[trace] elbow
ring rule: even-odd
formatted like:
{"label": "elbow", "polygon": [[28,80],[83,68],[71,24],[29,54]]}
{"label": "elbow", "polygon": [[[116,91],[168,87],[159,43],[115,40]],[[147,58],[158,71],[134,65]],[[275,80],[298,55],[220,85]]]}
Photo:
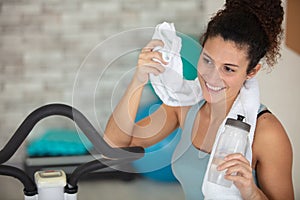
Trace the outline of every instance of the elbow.
{"label": "elbow", "polygon": [[105,133],[103,138],[107,144],[114,148],[129,147],[131,142],[131,138],[127,136],[122,137],[117,134],[115,134]]}

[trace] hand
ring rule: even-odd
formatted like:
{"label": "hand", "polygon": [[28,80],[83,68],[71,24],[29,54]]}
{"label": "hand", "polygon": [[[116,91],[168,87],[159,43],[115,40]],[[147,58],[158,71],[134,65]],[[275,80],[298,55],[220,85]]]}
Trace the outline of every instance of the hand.
{"label": "hand", "polygon": [[[156,51],[152,51],[155,47],[160,46],[164,46],[163,42],[159,40],[153,40],[147,44],[142,50],[139,56],[138,60],[137,69],[135,75],[135,76],[141,83],[146,84],[148,81],[149,77],[149,73],[151,73],[155,75],[159,75],[160,73],[164,72],[165,68],[161,65],[163,64],[167,64],[168,63],[163,60],[161,53]],[[159,61],[154,61],[157,60]]]}
{"label": "hand", "polygon": [[225,157],[223,163],[219,165],[217,169],[221,171],[226,170],[226,172],[225,179],[233,181],[235,185],[239,190],[244,200],[245,199],[256,199],[256,197],[261,196],[261,192],[262,193],[256,185],[252,174],[252,166],[251,168],[249,161],[241,154],[237,153],[235,154],[231,154]]}

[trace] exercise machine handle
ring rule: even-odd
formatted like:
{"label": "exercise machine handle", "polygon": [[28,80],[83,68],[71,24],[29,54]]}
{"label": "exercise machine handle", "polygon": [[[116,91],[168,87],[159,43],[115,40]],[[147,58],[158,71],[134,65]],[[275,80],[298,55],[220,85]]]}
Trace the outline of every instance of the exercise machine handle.
{"label": "exercise machine handle", "polygon": [[24,141],[36,124],[44,118],[55,115],[67,117],[75,122],[75,123],[87,137],[89,139],[97,153],[102,154],[105,159],[101,161],[96,160],[78,167],[73,173],[70,178],[71,184],[68,185],[71,187],[65,187],[71,190],[77,187],[77,182],[81,175],[91,171],[109,166],[132,161],[140,158],[144,156],[144,149],[141,147],[113,148],[108,145],[94,127],[82,113],[73,107],[63,104],[49,104],[36,109],[31,113],[30,113],[17,129],[13,135],[0,152],[0,175],[12,176],[22,182],[24,186],[24,193],[30,196],[34,196],[37,192],[35,183],[32,180],[25,172],[15,167],[3,165],[2,164],[9,160]]}
{"label": "exercise machine handle", "polygon": [[26,138],[29,134],[35,125],[41,120],[47,117],[54,115],[58,115],[66,117],[74,121],[91,142],[98,153],[102,154],[107,157],[114,159],[123,158],[131,158],[133,157],[137,159],[143,156],[144,151],[143,148],[139,147],[128,148],[126,152],[124,149],[110,147],[103,139],[101,136],[93,126],[81,112],[74,108],[70,106],[63,104],[48,104],[37,109],[28,115],[28,116],[17,129],[14,134],[4,147],[0,152],[0,165],[10,159]]}
{"label": "exercise machine handle", "polygon": [[24,194],[28,196],[32,196],[36,194],[37,194],[37,189],[36,185],[32,179],[22,170],[12,166],[2,165],[0,165],[0,175],[3,175],[13,177],[17,179],[23,184],[24,188]]}

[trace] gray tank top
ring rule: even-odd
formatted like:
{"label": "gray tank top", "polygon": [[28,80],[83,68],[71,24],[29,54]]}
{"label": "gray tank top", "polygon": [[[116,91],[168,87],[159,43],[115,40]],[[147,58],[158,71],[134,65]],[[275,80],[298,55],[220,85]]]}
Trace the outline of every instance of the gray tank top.
{"label": "gray tank top", "polygon": [[202,184],[210,156],[209,154],[197,149],[192,143],[192,132],[193,124],[195,120],[197,113],[202,106],[206,102],[202,101],[190,108],[185,121],[184,127],[182,131],[181,138],[176,148],[173,156],[172,167],[173,172],[175,176],[181,184],[185,195],[185,200],[195,200],[204,199],[202,191]]}

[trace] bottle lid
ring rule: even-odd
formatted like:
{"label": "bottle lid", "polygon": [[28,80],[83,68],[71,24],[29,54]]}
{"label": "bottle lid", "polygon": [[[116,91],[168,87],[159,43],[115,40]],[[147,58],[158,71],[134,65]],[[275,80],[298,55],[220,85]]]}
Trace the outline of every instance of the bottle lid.
{"label": "bottle lid", "polygon": [[225,125],[228,125],[236,127],[246,131],[249,132],[251,127],[248,123],[243,122],[243,119],[246,117],[239,115],[238,115],[237,119],[230,118],[229,117],[226,121]]}

